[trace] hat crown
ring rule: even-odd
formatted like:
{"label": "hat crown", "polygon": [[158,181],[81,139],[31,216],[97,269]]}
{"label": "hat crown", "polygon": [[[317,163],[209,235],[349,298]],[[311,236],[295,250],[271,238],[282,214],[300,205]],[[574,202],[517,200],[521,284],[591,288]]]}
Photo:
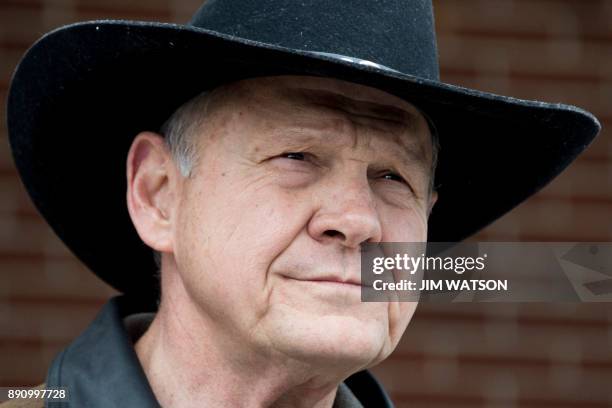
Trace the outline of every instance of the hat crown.
{"label": "hat crown", "polygon": [[208,0],[194,15],[190,24],[197,27],[213,30],[234,36],[295,49],[348,56],[373,62],[410,75],[433,80],[439,80],[439,69],[432,4],[430,0],[352,0],[348,2],[324,0]]}

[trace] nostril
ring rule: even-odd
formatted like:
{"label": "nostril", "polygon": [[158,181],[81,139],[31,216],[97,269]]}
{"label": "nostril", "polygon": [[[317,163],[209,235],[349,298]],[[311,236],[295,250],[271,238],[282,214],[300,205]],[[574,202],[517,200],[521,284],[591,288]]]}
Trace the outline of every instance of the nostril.
{"label": "nostril", "polygon": [[343,238],[344,238],[344,234],[336,230],[326,230],[324,234],[330,237],[333,237],[340,236]]}

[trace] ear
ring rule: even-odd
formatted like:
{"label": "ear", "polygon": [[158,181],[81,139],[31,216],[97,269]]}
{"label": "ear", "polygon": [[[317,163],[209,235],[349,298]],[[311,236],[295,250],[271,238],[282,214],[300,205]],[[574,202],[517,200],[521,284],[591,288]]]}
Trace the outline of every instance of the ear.
{"label": "ear", "polygon": [[433,208],[438,199],[438,195],[437,191],[433,190],[430,195],[430,196],[427,215],[429,216],[430,215]]}
{"label": "ear", "polygon": [[172,217],[178,186],[177,179],[179,175],[170,153],[162,136],[152,132],[141,132],[136,136],[130,148],[127,159],[127,200],[128,210],[133,223],[141,239],[150,247],[159,252],[170,252],[172,248]]}

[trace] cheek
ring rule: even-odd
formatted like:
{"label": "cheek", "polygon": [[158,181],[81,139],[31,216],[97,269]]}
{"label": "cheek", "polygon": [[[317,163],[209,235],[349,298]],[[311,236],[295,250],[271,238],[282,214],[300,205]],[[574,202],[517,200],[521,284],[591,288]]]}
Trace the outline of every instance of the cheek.
{"label": "cheek", "polygon": [[222,184],[214,186],[203,185],[189,197],[191,201],[185,208],[182,214],[183,237],[185,249],[191,248],[193,253],[187,255],[191,260],[190,268],[207,275],[213,274],[222,269],[224,280],[241,281],[248,279],[249,285],[259,289],[267,283],[266,275],[271,262],[290,244],[292,240],[306,224],[307,216],[303,200],[262,180],[253,180],[249,183],[233,183],[228,179]]}
{"label": "cheek", "polygon": [[386,305],[387,309],[387,328],[385,344],[382,350],[377,363],[388,357],[396,348],[411,320],[418,305],[418,302],[391,302]]}
{"label": "cheek", "polygon": [[[383,224],[383,235],[382,240],[385,242],[425,242],[427,239],[427,217],[425,212],[415,207],[410,209],[389,209],[386,211],[382,211],[381,220]],[[389,342],[390,352],[396,347],[403,334],[411,320],[418,305],[418,302],[413,302],[400,301],[396,302],[389,302],[388,307],[389,331]]]}
{"label": "cheek", "polygon": [[399,340],[410,322],[418,305],[418,302],[391,302],[389,306],[390,338],[391,342],[395,345]]}
{"label": "cheek", "polygon": [[425,211],[417,207],[405,209],[391,208],[388,207],[381,211],[381,221],[383,228],[383,235],[382,240],[385,242],[425,242],[427,239],[427,216]]}
{"label": "cheek", "polygon": [[175,255],[180,276],[191,298],[210,315],[230,326],[243,327],[252,327],[267,310],[273,280],[269,278],[270,265],[290,244],[306,223],[305,211],[299,200],[288,196],[269,186],[256,183],[236,189],[230,185],[208,188],[202,185],[201,192],[194,192],[182,210],[180,226],[176,236],[178,241]]}

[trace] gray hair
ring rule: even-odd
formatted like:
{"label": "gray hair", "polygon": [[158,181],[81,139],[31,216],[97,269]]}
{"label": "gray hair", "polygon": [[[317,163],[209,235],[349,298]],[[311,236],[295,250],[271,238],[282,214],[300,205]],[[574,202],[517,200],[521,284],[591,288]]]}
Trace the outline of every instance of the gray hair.
{"label": "gray hair", "polygon": [[198,135],[207,116],[211,92],[209,91],[204,91],[184,104],[176,110],[160,128],[160,132],[164,137],[166,144],[169,149],[176,164],[184,177],[191,177],[194,169],[197,163],[197,147]]}

